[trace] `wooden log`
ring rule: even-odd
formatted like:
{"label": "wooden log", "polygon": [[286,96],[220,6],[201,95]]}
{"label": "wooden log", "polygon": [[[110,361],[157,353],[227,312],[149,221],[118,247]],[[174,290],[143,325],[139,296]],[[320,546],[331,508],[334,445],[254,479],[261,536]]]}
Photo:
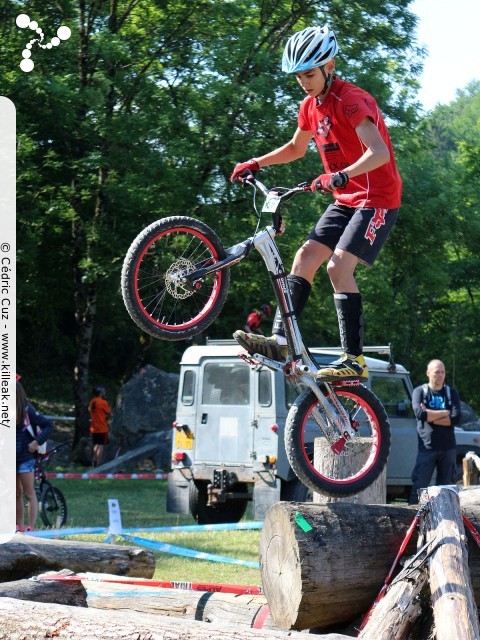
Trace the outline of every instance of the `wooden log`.
{"label": "wooden log", "polygon": [[476,463],[473,457],[464,457],[462,462],[463,468],[463,486],[467,487],[479,484],[479,471]]}
{"label": "wooden log", "polygon": [[[389,505],[356,505],[341,503],[322,505],[280,502],[271,507],[267,513],[260,538],[260,555],[262,582],[275,624],[282,629],[297,629],[324,628],[332,624],[345,623],[366,612],[380,590],[417,511],[417,507]],[[480,604],[480,549],[469,540],[469,564],[476,602]],[[480,532],[480,499],[472,497],[469,501],[469,517]],[[405,551],[406,557],[415,553],[417,538],[415,533]],[[312,530],[305,533],[297,522],[297,514],[311,525]]]}
{"label": "wooden log", "polygon": [[0,582],[24,579],[51,570],[55,571],[67,568],[75,572],[89,571],[151,578],[155,570],[155,557],[152,551],[130,546],[74,541],[41,539],[17,533],[10,542],[0,545]]}
{"label": "wooden log", "polygon": [[[371,452],[371,441],[367,438],[360,438],[348,444],[352,453],[347,456],[339,456],[333,453],[327,439],[323,438],[315,438],[314,449],[314,466],[318,471],[329,474],[335,473],[338,478],[344,477],[348,474],[361,468]],[[352,496],[339,498],[313,492],[313,502],[317,504],[323,504],[335,502],[344,502],[358,504],[385,504],[387,500],[386,466],[383,471],[374,483],[362,491]]]}
{"label": "wooden log", "polygon": [[478,640],[480,633],[478,621],[478,613],[471,584],[468,563],[468,555],[458,495],[455,490],[444,487],[429,487],[427,491],[429,499],[429,507],[425,517],[426,523],[426,538],[437,546],[430,557],[429,565],[431,598],[434,616],[436,636],[437,640]]}
{"label": "wooden log", "polygon": [[[5,597],[23,600],[31,600],[37,602],[62,604],[72,606],[87,607],[87,591],[80,581],[62,582],[55,580],[20,580],[0,583],[0,597]],[[68,575],[72,573],[71,571],[60,571],[57,575]]]}
{"label": "wooden log", "polygon": [[[87,640],[99,638],[103,640],[167,640],[287,640],[311,640],[312,636],[307,633],[286,633],[281,631],[224,627],[193,620],[181,620],[130,611],[116,611],[112,613],[104,610],[69,607],[63,605],[36,603],[5,598],[0,598],[0,640],[9,640],[23,638],[30,640],[45,640],[49,638],[57,638],[61,640]],[[325,636],[315,636],[320,640],[351,640],[351,638],[340,634],[329,634]]]}
{"label": "wooden log", "polygon": [[[407,530],[415,515],[417,508],[386,505],[357,505],[338,503],[325,505],[279,502],[268,509],[260,538],[260,557],[262,582],[275,624],[281,629],[306,629],[347,622],[366,612],[378,593],[389,570]],[[306,532],[302,530],[302,517],[313,529]],[[407,553],[414,554],[416,541],[412,541]]]}
{"label": "wooden log", "polygon": [[109,610],[128,609],[139,612],[207,622],[219,625],[229,625],[233,627],[251,627],[261,619],[263,629],[277,629],[269,612],[266,596],[260,595],[245,595],[205,592],[176,589],[167,589],[84,580],[82,582],[87,591],[89,607]]}
{"label": "wooden log", "polygon": [[[410,637],[410,633],[422,613],[423,605],[420,599],[420,595],[426,588],[428,581],[428,574],[425,562],[427,550],[419,549],[417,557],[409,558],[404,567],[393,580],[389,579],[394,576],[396,568],[393,564],[388,576],[388,584],[385,584],[362,622],[362,627],[358,637],[364,640],[406,640]],[[418,518],[413,521],[407,535],[417,527]],[[418,546],[422,546],[423,538],[419,538]],[[399,564],[401,558],[397,556],[395,564]]]}
{"label": "wooden log", "polygon": [[[480,533],[479,506],[480,504],[480,486],[465,488],[459,492],[460,506],[462,511],[469,519],[478,532]],[[470,533],[466,532],[468,555],[468,561],[471,581],[476,603],[480,606],[480,549]]]}

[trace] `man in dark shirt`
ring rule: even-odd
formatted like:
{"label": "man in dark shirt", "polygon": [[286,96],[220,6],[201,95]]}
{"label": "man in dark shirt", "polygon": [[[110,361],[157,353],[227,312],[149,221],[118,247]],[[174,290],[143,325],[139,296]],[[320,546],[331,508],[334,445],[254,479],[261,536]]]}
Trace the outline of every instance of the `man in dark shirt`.
{"label": "man in dark shirt", "polygon": [[439,360],[431,360],[428,365],[426,374],[429,382],[414,389],[412,400],[413,408],[417,421],[418,445],[418,453],[415,467],[412,474],[412,488],[409,503],[415,505],[418,501],[418,490],[429,486],[434,470],[437,470],[436,485],[449,485],[455,483],[456,469],[456,445],[454,427],[460,421],[461,411],[459,396],[455,390],[444,384],[445,378],[445,365]]}

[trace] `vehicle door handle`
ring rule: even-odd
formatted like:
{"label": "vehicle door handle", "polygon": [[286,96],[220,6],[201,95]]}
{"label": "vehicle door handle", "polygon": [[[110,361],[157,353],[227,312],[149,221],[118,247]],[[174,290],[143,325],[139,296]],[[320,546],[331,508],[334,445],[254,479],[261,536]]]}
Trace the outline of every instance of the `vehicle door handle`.
{"label": "vehicle door handle", "polygon": [[207,424],[208,418],[208,414],[203,412],[201,420],[201,424]]}

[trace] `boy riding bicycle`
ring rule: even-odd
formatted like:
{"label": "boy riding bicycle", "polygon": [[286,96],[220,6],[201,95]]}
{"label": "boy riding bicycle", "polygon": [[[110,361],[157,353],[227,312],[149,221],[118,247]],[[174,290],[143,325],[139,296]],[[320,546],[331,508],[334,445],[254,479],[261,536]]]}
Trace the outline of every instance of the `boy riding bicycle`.
{"label": "boy riding bicycle", "polygon": [[[395,161],[389,134],[375,99],[365,91],[333,75],[338,47],[334,32],[325,27],[308,27],[296,33],[287,41],[282,60],[282,70],[294,75],[307,96],[300,105],[297,131],[288,143],[262,156],[236,165],[230,181],[255,174],[261,167],[293,161],[304,156],[313,136],[326,171],[311,183],[311,191],[331,192],[336,201],[328,207],[296,254],[288,280],[294,312],[298,318],[306,305],[316,271],[328,259],[327,270],[333,287],[343,356],[317,373],[318,378],[331,381],[369,378],[363,354],[363,315],[362,298],[354,277],[354,272],[358,262],[372,267],[396,220],[401,200],[401,180]],[[288,353],[281,314],[277,308],[271,337],[236,331],[233,336],[250,354],[258,353],[277,360],[285,360]]]}

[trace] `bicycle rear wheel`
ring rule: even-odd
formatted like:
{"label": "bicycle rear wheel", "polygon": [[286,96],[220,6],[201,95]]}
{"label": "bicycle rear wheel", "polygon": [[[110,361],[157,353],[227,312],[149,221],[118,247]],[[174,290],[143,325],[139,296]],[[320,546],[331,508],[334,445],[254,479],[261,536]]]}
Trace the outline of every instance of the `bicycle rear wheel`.
{"label": "bicycle rear wheel", "polygon": [[175,216],[154,222],[135,238],[126,256],[122,271],[122,293],[125,305],[131,317],[140,328],[154,337],[169,340],[180,340],[189,338],[207,328],[219,314],[226,300],[230,279],[229,268],[218,271],[192,281],[187,278],[188,274],[216,263],[226,257],[225,249],[215,232],[202,222],[189,217]]}
{"label": "bicycle rear wheel", "polygon": [[62,492],[58,488],[48,484],[43,490],[39,502],[39,512],[43,523],[46,527],[56,529],[65,526],[67,519],[67,505],[66,500]]}
{"label": "bicycle rear wheel", "polygon": [[[344,497],[356,494],[371,485],[381,473],[387,462],[390,448],[390,425],[385,411],[381,403],[371,391],[362,385],[352,386],[345,386],[334,387],[335,396],[349,416],[350,424],[358,436],[352,441],[347,440],[343,447],[331,448],[342,439],[337,429],[327,417],[315,394],[309,390],[305,391],[296,399],[289,412],[285,428],[285,448],[291,467],[301,482],[316,492],[335,497]],[[317,447],[317,456],[323,452],[328,458],[328,464],[314,464],[314,442],[317,437],[326,437],[330,447]],[[357,455],[356,441],[362,447],[362,455]]]}

